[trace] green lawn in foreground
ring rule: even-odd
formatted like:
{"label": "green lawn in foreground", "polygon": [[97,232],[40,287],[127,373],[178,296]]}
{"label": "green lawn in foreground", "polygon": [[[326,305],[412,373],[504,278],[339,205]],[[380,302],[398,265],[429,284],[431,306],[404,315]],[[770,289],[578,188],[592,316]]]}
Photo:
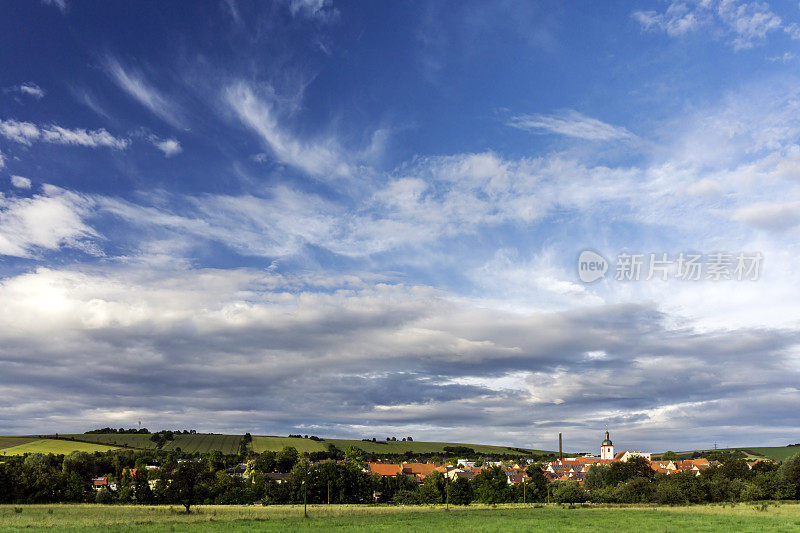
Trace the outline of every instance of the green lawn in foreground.
{"label": "green lawn in foreground", "polygon": [[24,455],[25,453],[62,454],[66,455],[74,451],[95,452],[106,452],[115,449],[114,447],[90,443],[83,442],[49,439],[42,439],[29,442],[0,450],[0,456],[5,455]]}
{"label": "green lawn in foreground", "polygon": [[17,506],[22,512],[16,513],[13,506],[0,505],[0,530],[5,531],[73,531],[95,529],[106,531],[310,531],[314,530],[369,531],[515,531],[608,531],[616,533],[630,531],[795,531],[800,530],[800,505],[794,503],[768,507],[765,511],[758,510],[756,504],[739,504],[735,507],[715,505],[683,507],[635,506],[563,508],[555,505],[537,508],[519,505],[503,505],[496,508],[473,506],[445,511],[443,506],[429,507],[351,506],[309,506],[310,519],[303,519],[303,506],[274,506],[261,508],[238,506],[203,506],[187,517],[174,506],[142,507],[133,506],[47,505]]}
{"label": "green lawn in foreground", "polygon": [[[343,450],[352,445],[356,446],[368,453],[401,454],[407,451],[411,451],[415,453],[444,453],[444,446],[464,446],[474,449],[477,453],[496,454],[514,454],[521,455],[521,452],[502,446],[438,442],[378,441],[377,442],[342,439],[325,439],[319,443],[310,439],[268,436],[254,436],[252,446],[253,450],[258,453],[265,451],[278,451],[287,446],[292,446],[302,452],[324,451],[329,444],[333,444],[338,448]],[[539,453],[554,453],[545,451],[529,450]]]}

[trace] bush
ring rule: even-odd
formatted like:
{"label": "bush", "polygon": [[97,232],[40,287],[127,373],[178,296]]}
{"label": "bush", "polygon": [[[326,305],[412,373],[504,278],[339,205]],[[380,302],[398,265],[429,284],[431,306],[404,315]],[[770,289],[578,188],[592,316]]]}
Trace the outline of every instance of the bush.
{"label": "bush", "polygon": [[655,500],[657,503],[670,505],[687,503],[687,499],[686,497],[679,487],[674,484],[664,480],[663,482],[659,483],[655,491]]}
{"label": "bush", "polygon": [[559,484],[554,491],[553,496],[555,501],[559,503],[568,503],[572,504],[585,502],[588,498],[586,493],[582,487],[575,481],[567,481],[569,482],[559,483]]}
{"label": "bush", "polygon": [[112,503],[114,499],[113,494],[106,488],[104,487],[97,491],[95,498],[95,502],[99,504],[107,504]]}

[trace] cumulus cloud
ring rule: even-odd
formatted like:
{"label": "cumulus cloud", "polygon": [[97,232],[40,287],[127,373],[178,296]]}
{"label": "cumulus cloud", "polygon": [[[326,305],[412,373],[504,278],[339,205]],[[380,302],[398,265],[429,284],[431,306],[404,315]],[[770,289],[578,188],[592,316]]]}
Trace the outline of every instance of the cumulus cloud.
{"label": "cumulus cloud", "polygon": [[42,142],[55,144],[91,147],[108,147],[116,149],[126,149],[130,143],[129,139],[115,137],[105,129],[93,130],[88,130],[80,128],[74,129],[65,128],[54,124],[43,126],[38,126],[33,123],[13,120],[0,120],[0,135],[12,141],[26,145],[30,145],[34,142]]}
{"label": "cumulus cloud", "polygon": [[702,28],[708,28],[727,37],[734,50],[748,49],[764,41],[769,33],[783,29],[792,34],[792,26],[785,27],[780,17],[770,10],[767,3],[756,1],[751,2],[734,0],[691,1],[673,0],[664,12],[650,11],[634,11],[631,16],[646,30],[659,30],[674,38]]}
{"label": "cumulus cloud", "polygon": [[22,189],[31,189],[32,183],[30,179],[25,177],[16,175],[11,175],[11,182],[14,187]]}
{"label": "cumulus cloud", "polygon": [[91,213],[92,202],[88,197],[45,184],[44,192],[29,198],[0,197],[0,255],[23,257],[32,257],[43,250],[56,250],[66,247],[80,249],[89,253],[99,253],[90,241],[100,235],[83,220]]}
{"label": "cumulus cloud", "polygon": [[603,141],[625,139],[630,139],[635,136],[624,128],[610,125],[598,120],[584,115],[574,110],[568,110],[554,115],[519,115],[512,117],[507,125],[517,128],[542,133],[552,133],[587,140]]}
{"label": "cumulus cloud", "polygon": [[155,136],[151,136],[150,141],[156,148],[163,152],[166,157],[170,157],[182,153],[183,150],[178,140],[173,138],[161,139]]}
{"label": "cumulus cloud", "polygon": [[333,6],[332,0],[287,0],[289,9],[293,16],[301,16],[326,21],[330,21],[338,16],[338,12]]}
{"label": "cumulus cloud", "polygon": [[185,128],[184,121],[180,107],[172,100],[150,84],[141,73],[134,69],[124,67],[116,58],[108,56],[105,63],[106,71],[117,86],[138,102],[164,121],[173,126],[181,129]]}

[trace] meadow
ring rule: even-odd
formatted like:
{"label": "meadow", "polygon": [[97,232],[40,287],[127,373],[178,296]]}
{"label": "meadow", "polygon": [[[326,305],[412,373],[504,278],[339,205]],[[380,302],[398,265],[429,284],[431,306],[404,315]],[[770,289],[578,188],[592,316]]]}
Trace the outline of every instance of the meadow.
{"label": "meadow", "polygon": [[68,454],[74,451],[93,452],[106,452],[116,449],[116,447],[84,442],[77,442],[53,439],[45,439],[31,440],[23,439],[25,442],[6,448],[0,449],[0,456],[23,455],[27,453],[58,454]]}
{"label": "meadow", "polygon": [[105,531],[284,531],[339,530],[358,531],[423,529],[427,531],[585,531],[590,529],[620,532],[633,531],[797,531],[800,527],[800,504],[790,503],[765,505],[741,503],[737,505],[667,506],[579,506],[572,508],[556,505],[531,505],[513,504],[493,506],[475,505],[447,510],[442,506],[367,506],[347,505],[329,506],[319,505],[309,506],[309,518],[304,519],[302,505],[257,507],[247,506],[198,506],[191,515],[184,514],[175,506],[138,506],[56,505],[0,506],[0,531],[72,531],[98,527]]}

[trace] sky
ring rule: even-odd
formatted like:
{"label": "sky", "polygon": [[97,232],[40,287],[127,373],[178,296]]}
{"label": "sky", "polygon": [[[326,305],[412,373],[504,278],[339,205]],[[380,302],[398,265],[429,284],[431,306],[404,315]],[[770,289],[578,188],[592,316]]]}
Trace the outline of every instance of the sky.
{"label": "sky", "polygon": [[[77,433],[98,427],[192,428],[205,432],[364,438],[391,436],[554,449],[562,431],[566,450],[597,452],[607,426],[617,448],[657,451],[729,446],[783,445],[800,441],[800,277],[800,4],[786,1],[703,0],[632,2],[348,2],[312,0],[169,2],[50,0],[0,3],[0,434]],[[597,280],[584,281],[577,259],[588,249],[606,270]],[[683,276],[690,255],[701,268],[697,277]]]}

